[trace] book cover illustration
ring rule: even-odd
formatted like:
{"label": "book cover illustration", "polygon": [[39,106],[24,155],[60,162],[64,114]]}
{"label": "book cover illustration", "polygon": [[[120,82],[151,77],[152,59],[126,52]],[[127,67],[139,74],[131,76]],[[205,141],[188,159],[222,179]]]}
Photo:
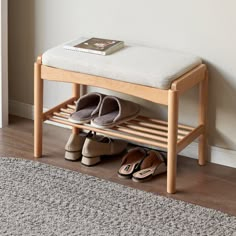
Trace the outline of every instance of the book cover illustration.
{"label": "book cover illustration", "polygon": [[118,44],[122,43],[122,41],[113,40],[105,39],[96,38],[92,38],[88,40],[79,44],[75,45],[76,48],[86,49],[91,50],[95,50],[103,52],[107,51],[110,48]]}

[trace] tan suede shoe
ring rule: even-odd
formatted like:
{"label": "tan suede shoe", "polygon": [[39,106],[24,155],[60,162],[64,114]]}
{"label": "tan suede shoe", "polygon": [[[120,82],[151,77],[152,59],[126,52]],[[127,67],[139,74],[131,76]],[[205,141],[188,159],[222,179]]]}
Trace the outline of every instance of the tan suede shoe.
{"label": "tan suede shoe", "polygon": [[116,155],[121,153],[126,149],[127,145],[126,141],[116,139],[112,139],[107,137],[94,135],[95,136],[86,138],[82,151],[82,159],[81,163],[87,166],[92,166],[98,164],[101,160],[101,156],[105,156]]}
{"label": "tan suede shoe", "polygon": [[65,146],[65,159],[71,161],[78,161],[81,157],[81,153],[82,149],[86,136],[82,136],[74,134],[71,134]]}

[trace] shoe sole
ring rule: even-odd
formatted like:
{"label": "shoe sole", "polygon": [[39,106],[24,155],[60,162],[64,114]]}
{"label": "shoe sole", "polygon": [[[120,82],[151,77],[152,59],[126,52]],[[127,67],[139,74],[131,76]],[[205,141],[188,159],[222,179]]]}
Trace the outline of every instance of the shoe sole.
{"label": "shoe sole", "polygon": [[127,122],[125,121],[129,121],[138,117],[139,113],[138,111],[138,113],[134,115],[127,118],[121,120],[112,124],[106,125],[101,125],[94,123],[93,118],[90,123],[93,127],[97,128],[108,129],[112,128],[118,125]]}
{"label": "shoe sole", "polygon": [[128,175],[130,176],[126,175],[128,176],[122,175],[118,173],[118,177],[124,179],[131,179],[132,177],[132,175]]}
{"label": "shoe sole", "polygon": [[65,151],[65,160],[72,161],[74,162],[79,161],[82,155],[81,156],[81,151],[75,152]]}
{"label": "shoe sole", "polygon": [[96,165],[101,162],[101,158],[100,156],[94,157],[90,157],[82,156],[81,164],[82,163],[84,165],[90,167],[88,166],[92,166]]}
{"label": "shoe sole", "polygon": [[167,172],[167,168],[161,168],[160,172],[158,172],[158,173],[153,175],[153,174],[145,178],[141,179],[142,178],[138,178],[132,177],[132,179],[135,183],[136,182],[142,183],[150,180],[154,177],[160,175],[161,175]]}
{"label": "shoe sole", "polygon": [[133,177],[132,178],[133,183],[134,182],[141,183],[151,180],[153,177],[153,175],[149,176],[148,178],[142,179],[137,179]]}
{"label": "shoe sole", "polygon": [[68,121],[72,123],[79,124],[85,124],[90,122],[92,120],[90,119],[82,121],[75,120],[70,118],[68,118]]}

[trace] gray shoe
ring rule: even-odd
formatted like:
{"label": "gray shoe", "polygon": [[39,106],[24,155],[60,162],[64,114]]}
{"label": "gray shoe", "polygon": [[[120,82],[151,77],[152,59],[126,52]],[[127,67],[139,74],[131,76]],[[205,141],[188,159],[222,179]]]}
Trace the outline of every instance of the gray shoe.
{"label": "gray shoe", "polygon": [[101,128],[105,128],[105,129],[114,127],[121,123],[123,123],[129,120],[133,119],[137,117],[140,111],[140,106],[137,104],[133,102],[129,101],[113,96],[106,96],[101,103],[98,116],[92,119],[91,120],[91,124],[96,127]]}
{"label": "gray shoe", "polygon": [[72,123],[76,123],[81,124],[90,122],[91,119],[97,117],[99,112],[100,106],[105,95],[100,93],[94,92],[95,93],[90,93],[83,96],[79,98],[79,99],[76,103],[76,105],[75,112],[70,115],[69,119]]}
{"label": "gray shoe", "polygon": [[98,164],[101,160],[101,156],[112,155],[116,155],[121,153],[126,149],[127,145],[125,141],[117,139],[112,139],[107,137],[94,135],[94,136],[86,138],[82,151],[82,158],[81,163],[87,166],[92,166]]}
{"label": "gray shoe", "polygon": [[86,136],[82,136],[74,134],[71,134],[65,146],[65,159],[71,161],[78,161],[81,157],[81,153],[82,149]]}

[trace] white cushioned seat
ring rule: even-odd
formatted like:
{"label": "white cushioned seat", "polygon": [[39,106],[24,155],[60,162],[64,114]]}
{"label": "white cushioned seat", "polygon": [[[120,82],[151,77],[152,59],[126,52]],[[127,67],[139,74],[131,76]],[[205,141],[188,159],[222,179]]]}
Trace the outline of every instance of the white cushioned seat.
{"label": "white cushioned seat", "polygon": [[[132,44],[126,44],[125,48],[110,55],[104,56],[63,49],[63,45],[58,46],[47,51],[43,54],[42,61],[43,65],[81,73],[99,76],[122,81],[154,87],[162,89],[169,89],[172,81],[176,79],[185,73],[202,63],[200,58],[189,54],[167,49],[149,47]],[[78,40],[79,43],[87,39],[82,38]]]}

